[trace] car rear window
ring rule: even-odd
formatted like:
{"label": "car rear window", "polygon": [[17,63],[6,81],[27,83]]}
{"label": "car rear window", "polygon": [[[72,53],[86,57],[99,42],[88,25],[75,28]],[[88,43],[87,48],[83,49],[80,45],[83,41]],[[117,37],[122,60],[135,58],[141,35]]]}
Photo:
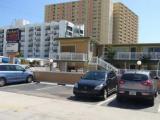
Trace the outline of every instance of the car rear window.
{"label": "car rear window", "polygon": [[148,76],[143,74],[139,74],[135,73],[136,74],[124,74],[121,79],[123,80],[132,81],[143,81],[148,80]]}

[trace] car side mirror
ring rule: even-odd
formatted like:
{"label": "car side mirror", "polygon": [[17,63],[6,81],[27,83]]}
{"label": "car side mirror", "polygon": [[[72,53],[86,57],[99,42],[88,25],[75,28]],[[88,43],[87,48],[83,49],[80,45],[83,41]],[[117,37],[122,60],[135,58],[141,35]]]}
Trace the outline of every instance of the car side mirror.
{"label": "car side mirror", "polygon": [[154,77],[155,80],[159,80],[160,78],[157,76]]}
{"label": "car side mirror", "polygon": [[24,72],[27,70],[25,69],[21,70]]}

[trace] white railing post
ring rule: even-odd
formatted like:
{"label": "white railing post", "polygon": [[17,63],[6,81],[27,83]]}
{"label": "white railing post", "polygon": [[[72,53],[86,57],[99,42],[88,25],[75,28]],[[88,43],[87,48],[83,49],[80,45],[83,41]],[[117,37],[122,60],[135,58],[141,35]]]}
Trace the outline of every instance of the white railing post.
{"label": "white railing post", "polygon": [[71,54],[70,52],[71,58],[72,61],[73,59],[72,52]]}

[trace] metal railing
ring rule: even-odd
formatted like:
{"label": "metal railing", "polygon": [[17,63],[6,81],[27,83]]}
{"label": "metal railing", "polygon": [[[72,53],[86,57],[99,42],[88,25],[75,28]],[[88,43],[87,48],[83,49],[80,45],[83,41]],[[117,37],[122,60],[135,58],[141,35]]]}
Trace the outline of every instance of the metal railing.
{"label": "metal railing", "polygon": [[53,60],[61,60],[74,61],[88,61],[88,59],[87,54],[81,53],[74,53],[68,52],[70,53],[66,52],[60,52],[62,53],[58,53],[50,56],[50,58],[53,58]]}
{"label": "metal railing", "polygon": [[109,63],[100,58],[96,57],[94,57],[90,60],[89,64],[96,65],[98,65],[102,67],[107,70],[112,70],[118,72],[118,69]]}
{"label": "metal railing", "polygon": [[[136,71],[140,71],[137,69],[119,69],[118,72],[119,75],[121,75],[128,71],[134,71],[132,72]],[[160,77],[160,70],[148,70],[140,69],[143,71],[150,71],[151,72],[153,76],[157,76]]]}
{"label": "metal railing", "polygon": [[114,59],[121,60],[137,60],[145,58],[144,57],[149,59],[152,60],[159,60],[160,58],[160,52],[119,52],[115,55]]}

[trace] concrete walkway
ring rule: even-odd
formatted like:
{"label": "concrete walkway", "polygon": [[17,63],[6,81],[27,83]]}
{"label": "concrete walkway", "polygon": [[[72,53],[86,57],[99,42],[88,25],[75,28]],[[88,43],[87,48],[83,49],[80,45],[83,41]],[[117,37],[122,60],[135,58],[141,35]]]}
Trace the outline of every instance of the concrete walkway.
{"label": "concrete walkway", "polygon": [[6,92],[1,92],[0,90],[0,120],[160,120],[160,113],[154,113],[135,111],[127,110],[115,108],[108,107],[104,107],[93,105],[87,105],[89,104],[75,102],[67,101],[52,99],[30,96]]}

